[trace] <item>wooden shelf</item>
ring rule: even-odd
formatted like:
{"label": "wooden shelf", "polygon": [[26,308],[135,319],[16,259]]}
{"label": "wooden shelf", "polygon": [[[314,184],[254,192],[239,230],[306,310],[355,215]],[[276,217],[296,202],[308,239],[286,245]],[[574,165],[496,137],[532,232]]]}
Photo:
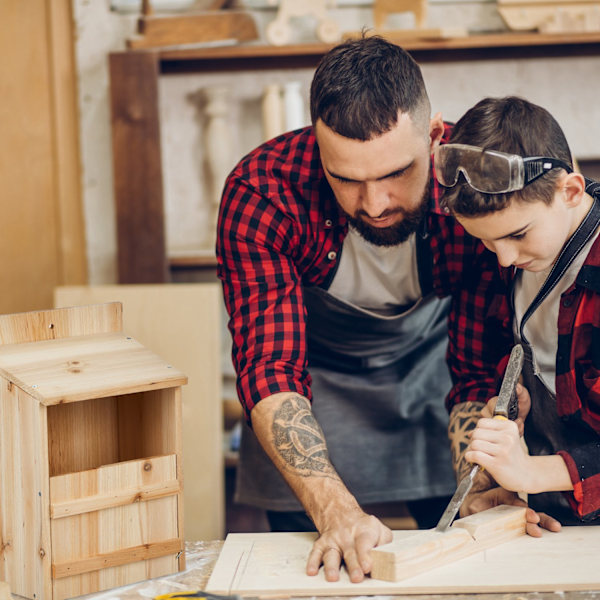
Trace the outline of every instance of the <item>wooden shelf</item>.
{"label": "wooden shelf", "polygon": [[[400,36],[385,36],[392,41],[401,45],[407,50],[474,49],[485,49],[491,47],[505,47],[566,46],[595,44],[600,45],[600,32],[565,33],[555,34],[508,32],[470,35],[463,37],[440,39],[404,39]],[[332,48],[334,44],[314,43],[299,44],[279,46],[256,44],[232,45],[213,47],[156,50],[162,61],[185,60],[209,60],[269,57],[320,56]]]}
{"label": "wooden shelf", "polygon": [[[511,58],[518,57],[596,54],[600,48],[600,32],[560,34],[525,33],[511,32],[501,33],[495,32],[444,39],[414,39],[391,35],[386,36],[392,41],[401,45],[420,61],[461,60],[475,60],[481,58]],[[277,46],[258,44],[243,44],[226,46],[155,50],[162,72],[229,70],[314,66],[333,45],[320,43],[306,43],[293,45]]]}

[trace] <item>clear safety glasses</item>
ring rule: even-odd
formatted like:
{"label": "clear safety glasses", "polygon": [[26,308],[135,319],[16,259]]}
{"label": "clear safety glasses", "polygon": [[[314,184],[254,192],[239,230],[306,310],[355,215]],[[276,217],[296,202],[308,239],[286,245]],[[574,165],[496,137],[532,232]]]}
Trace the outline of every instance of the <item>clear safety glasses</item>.
{"label": "clear safety glasses", "polygon": [[572,172],[572,167],[562,160],[546,157],[530,157],[524,158],[520,156],[463,144],[445,144],[436,146],[434,153],[434,164],[436,177],[440,184],[446,187],[453,187],[457,183],[461,172],[471,188],[483,193],[495,194],[512,192],[522,189],[527,185],[554,168],[564,168],[568,173]]}

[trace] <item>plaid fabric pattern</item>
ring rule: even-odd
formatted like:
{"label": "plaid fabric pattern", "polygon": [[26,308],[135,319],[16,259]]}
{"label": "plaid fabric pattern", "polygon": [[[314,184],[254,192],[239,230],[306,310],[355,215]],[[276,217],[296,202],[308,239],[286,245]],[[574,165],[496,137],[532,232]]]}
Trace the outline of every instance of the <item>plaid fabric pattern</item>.
{"label": "plaid fabric pattern", "polygon": [[[227,178],[220,209],[217,243],[218,275],[222,282],[233,343],[232,356],[237,376],[237,390],[248,419],[252,408],[263,398],[278,392],[294,391],[311,400],[311,379],[307,370],[304,307],[301,286],[320,285],[326,289],[334,275],[343,241],[347,233],[347,223],[324,176],[313,131],[311,127],[277,137],[244,157]],[[492,286],[500,280],[495,256],[467,234],[439,205],[441,189],[432,176],[430,191],[430,210],[427,216],[427,233],[432,253],[433,289],[440,298],[463,286],[455,301],[455,311],[449,321],[450,332],[449,357],[451,373],[457,384],[448,397],[448,405],[468,400],[487,400],[496,393],[496,381],[490,370],[488,362],[495,367],[505,350],[494,335],[484,335],[483,316],[494,295]],[[444,141],[451,130],[447,125]]]}
{"label": "plaid fabric pattern", "polygon": [[[588,428],[598,434],[597,441],[573,448],[566,448],[558,453],[566,463],[574,489],[566,494],[573,511],[584,521],[588,522],[600,517],[600,236],[593,245],[573,285],[561,297],[558,319],[558,347],[556,361],[556,401],[558,414],[567,426]],[[506,302],[496,312],[496,318],[503,320],[508,328],[512,325],[512,316],[509,306]],[[502,269],[503,280],[510,286],[514,276],[511,269]],[[600,185],[596,191],[596,201],[600,201]],[[506,364],[507,356],[500,361],[502,366]]]}

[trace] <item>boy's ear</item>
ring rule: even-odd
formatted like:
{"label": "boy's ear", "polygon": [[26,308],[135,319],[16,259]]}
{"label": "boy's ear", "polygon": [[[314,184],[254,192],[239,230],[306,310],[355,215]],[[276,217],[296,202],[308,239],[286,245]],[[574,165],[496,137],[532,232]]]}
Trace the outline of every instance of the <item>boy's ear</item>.
{"label": "boy's ear", "polygon": [[569,173],[565,175],[563,180],[560,182],[560,186],[565,190],[566,202],[569,206],[575,207],[583,200],[585,193],[585,179],[582,174],[573,172],[575,173]]}
{"label": "boy's ear", "polygon": [[441,112],[438,112],[431,118],[430,123],[429,133],[430,141],[430,151],[432,152],[439,143],[444,133],[444,124]]}

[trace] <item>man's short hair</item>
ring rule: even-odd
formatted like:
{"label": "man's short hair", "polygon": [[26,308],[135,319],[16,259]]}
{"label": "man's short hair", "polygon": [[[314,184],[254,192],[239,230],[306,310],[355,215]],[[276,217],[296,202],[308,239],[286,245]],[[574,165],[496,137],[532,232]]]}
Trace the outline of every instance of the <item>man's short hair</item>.
{"label": "man's short hair", "polygon": [[[464,114],[455,125],[449,143],[460,143],[527,157],[540,156],[559,159],[572,166],[572,158],[570,149],[562,129],[554,118],[547,110],[520,97],[510,96],[501,98],[484,98]],[[562,173],[562,169],[553,169],[519,191],[499,194],[488,194],[479,192],[470,187],[462,176],[454,187],[445,190],[442,202],[453,213],[461,216],[472,217],[499,211],[507,207],[514,198],[522,202],[534,202],[541,201],[549,205],[554,199],[557,180]]]}
{"label": "man's short hair", "polygon": [[429,128],[430,105],[420,68],[411,56],[400,47],[377,36],[370,36],[345,42],[335,47],[324,56],[316,70],[311,86],[310,97],[311,120],[314,126],[320,118],[326,126],[344,137],[366,141],[390,131],[397,122],[399,112],[408,113],[417,126]]}

